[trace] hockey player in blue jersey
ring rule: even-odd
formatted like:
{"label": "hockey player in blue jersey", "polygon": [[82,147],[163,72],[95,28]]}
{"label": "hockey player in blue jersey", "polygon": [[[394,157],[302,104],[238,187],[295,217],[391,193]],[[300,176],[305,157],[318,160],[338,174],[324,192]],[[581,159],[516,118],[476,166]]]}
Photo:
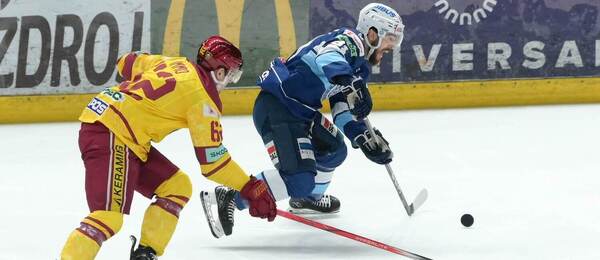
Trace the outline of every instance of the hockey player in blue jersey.
{"label": "hockey player in blue jersey", "polygon": [[[392,153],[387,146],[387,142],[379,131],[374,131],[378,137],[371,136],[363,119],[372,111],[372,100],[366,84],[370,73],[370,65],[379,65],[383,55],[399,47],[402,41],[404,24],[396,11],[384,4],[372,3],[364,7],[360,12],[356,29],[342,28],[316,37],[299,48],[288,59],[277,58],[271,62],[267,71],[260,75],[257,83],[262,89],[255,102],[253,113],[254,124],[276,169],[262,171],[255,177],[266,181],[274,198],[279,201],[289,197],[290,211],[297,213],[330,213],[339,211],[340,201],[335,197],[325,193],[334,171],[346,158],[347,149],[342,136],[347,136],[354,148],[360,148],[366,157],[375,163],[384,164],[391,162]],[[245,209],[247,205],[237,192],[218,186],[214,192],[201,192],[207,216],[211,205],[217,204],[219,219],[209,223],[215,236],[232,234],[234,204],[239,209]],[[332,109],[333,124],[319,110],[327,98]],[[376,137],[382,142],[373,142]],[[215,235],[215,224],[218,230]]]}

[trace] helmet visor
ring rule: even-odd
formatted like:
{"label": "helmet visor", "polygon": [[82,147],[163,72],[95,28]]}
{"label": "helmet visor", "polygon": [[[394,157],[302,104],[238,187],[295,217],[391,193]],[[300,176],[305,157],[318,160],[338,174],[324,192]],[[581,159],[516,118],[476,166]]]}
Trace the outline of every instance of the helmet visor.
{"label": "helmet visor", "polygon": [[228,73],[227,77],[228,77],[230,83],[237,83],[240,79],[243,73],[243,70],[239,68],[234,68],[236,69],[231,69]]}
{"label": "helmet visor", "polygon": [[403,40],[403,34],[404,33],[401,32],[397,33],[386,33],[381,43],[381,47],[384,48],[388,48],[392,49],[400,47]]}

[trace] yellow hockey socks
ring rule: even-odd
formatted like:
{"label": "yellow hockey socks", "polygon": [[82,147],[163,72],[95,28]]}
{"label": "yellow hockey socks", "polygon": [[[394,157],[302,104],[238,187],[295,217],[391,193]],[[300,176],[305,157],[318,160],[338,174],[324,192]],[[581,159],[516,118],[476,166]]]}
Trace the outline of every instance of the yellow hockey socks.
{"label": "yellow hockey socks", "polygon": [[61,260],[89,260],[94,259],[100,248],[103,242],[110,238],[120,230],[123,222],[123,216],[120,212],[102,211],[94,211],[87,216],[80,224],[80,226],[70,234],[65,244],[61,253]]}
{"label": "yellow hockey socks", "polygon": [[154,251],[155,250],[158,256],[162,255],[175,230],[180,212],[188,201],[192,193],[192,187],[190,179],[185,173],[179,171],[159,186],[155,192],[157,196],[156,201],[149,206],[145,213],[142,228],[140,245],[151,247]]}

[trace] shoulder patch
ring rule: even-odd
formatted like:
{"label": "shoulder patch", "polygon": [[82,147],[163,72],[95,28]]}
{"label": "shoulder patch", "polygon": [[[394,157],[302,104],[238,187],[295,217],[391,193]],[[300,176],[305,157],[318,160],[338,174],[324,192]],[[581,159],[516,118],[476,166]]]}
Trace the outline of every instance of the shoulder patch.
{"label": "shoulder patch", "polygon": [[[352,42],[348,36],[343,34],[339,34],[341,35],[336,36],[336,40],[337,39],[341,41],[337,41],[341,44],[343,43],[345,46],[336,46],[345,53],[345,50],[349,50],[350,52],[351,57],[356,57],[358,54],[356,45]],[[335,45],[338,42],[334,42],[330,43]]]}
{"label": "shoulder patch", "polygon": [[358,53],[361,57],[365,55],[364,51],[364,47],[361,39],[357,34],[350,30],[346,29],[345,29],[342,35],[344,35],[350,38],[351,38],[354,43],[355,48],[358,48]]}
{"label": "shoulder patch", "polygon": [[87,106],[87,109],[89,109],[96,113],[96,114],[100,116],[101,115],[108,109],[109,105],[100,99],[94,97],[91,101]]}

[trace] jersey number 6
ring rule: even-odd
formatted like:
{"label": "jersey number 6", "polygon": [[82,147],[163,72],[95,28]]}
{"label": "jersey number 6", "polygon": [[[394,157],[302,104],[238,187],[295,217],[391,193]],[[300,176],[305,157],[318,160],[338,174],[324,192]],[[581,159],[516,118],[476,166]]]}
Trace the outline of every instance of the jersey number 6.
{"label": "jersey number 6", "polygon": [[220,123],[217,121],[211,121],[211,141],[216,142],[221,142],[222,140],[222,129]]}

